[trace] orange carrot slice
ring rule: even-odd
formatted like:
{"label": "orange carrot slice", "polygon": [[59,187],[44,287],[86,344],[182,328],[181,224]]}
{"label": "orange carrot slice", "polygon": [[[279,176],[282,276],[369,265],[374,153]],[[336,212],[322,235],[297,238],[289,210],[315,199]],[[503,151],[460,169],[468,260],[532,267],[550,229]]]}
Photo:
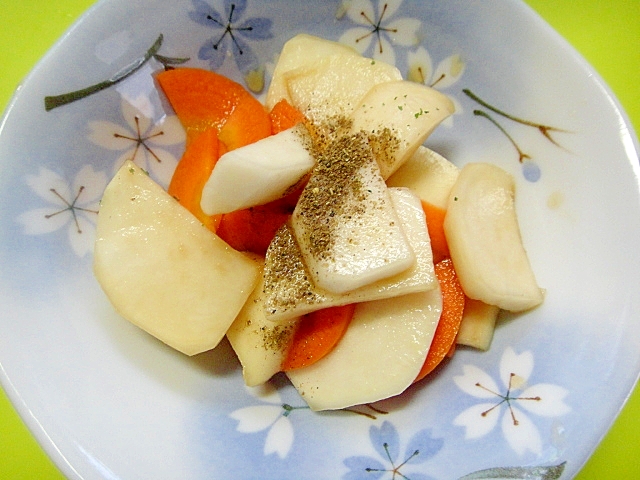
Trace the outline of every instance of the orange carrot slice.
{"label": "orange carrot slice", "polygon": [[293,127],[298,124],[305,121],[304,115],[296,108],[289,103],[286,99],[283,99],[277,102],[269,113],[270,121],[271,119],[272,134],[275,134]]}
{"label": "orange carrot slice", "polygon": [[249,104],[248,110],[256,109],[264,112],[264,108],[242,85],[214,72],[196,68],[177,68],[159,73],[156,78],[187,133],[187,144],[199,134],[210,128],[214,128],[219,132],[225,124],[238,105],[245,102]]}
{"label": "orange carrot slice", "polygon": [[305,315],[294,333],[293,338],[285,359],[280,368],[284,371],[305,367],[313,364],[328,354],[335,346],[343,336],[353,316],[355,304],[328,308]]}
{"label": "orange carrot slice", "polygon": [[223,215],[216,233],[233,248],[239,251],[251,252],[264,256],[270,243],[278,229],[289,219],[292,213],[275,208],[270,205],[262,205],[232,212]]}
{"label": "orange carrot slice", "polygon": [[435,264],[435,272],[442,292],[443,308],[439,322],[430,348],[424,364],[415,381],[419,381],[435,369],[438,364],[448,355],[454,345],[464,309],[465,295],[459,282],[452,262],[449,257]]}
{"label": "orange carrot slice", "polygon": [[206,227],[215,232],[222,215],[209,216],[205,214],[200,207],[202,191],[219,157],[219,144],[216,128],[210,128],[202,133],[191,142],[187,147],[175,170],[168,188],[168,193],[176,198],[178,202],[198,218]]}
{"label": "orange carrot slice", "polygon": [[433,252],[433,260],[435,264],[450,256],[447,242],[443,227],[446,210],[425,201],[422,201],[422,207],[426,217],[427,226],[431,243],[431,247]]}
{"label": "orange carrot slice", "polygon": [[232,150],[253,143],[272,134],[271,119],[260,102],[251,96],[242,100],[236,107],[220,130],[219,135],[220,141],[226,146],[227,150]]}
{"label": "orange carrot slice", "polygon": [[280,227],[290,219],[303,187],[282,198],[266,204],[223,214],[216,233],[235,250],[251,252],[264,256],[271,241]]}

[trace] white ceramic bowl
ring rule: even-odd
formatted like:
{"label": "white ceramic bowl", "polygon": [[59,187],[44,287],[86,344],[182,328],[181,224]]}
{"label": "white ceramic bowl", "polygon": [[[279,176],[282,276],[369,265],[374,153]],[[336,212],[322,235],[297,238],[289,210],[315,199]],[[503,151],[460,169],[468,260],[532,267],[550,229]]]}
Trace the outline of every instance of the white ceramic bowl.
{"label": "white ceramic bowl", "polygon": [[[0,358],[2,384],[39,440],[67,477],[88,479],[187,478],[413,478],[524,478],[571,477],[580,469],[618,412],[640,372],[640,331],[637,287],[640,283],[640,259],[635,250],[640,231],[638,144],[627,119],[608,89],[578,55],[524,5],[515,1],[370,2],[357,0],[341,2],[158,0],[104,0],[91,9],[39,64],[11,103],[0,129]],[[543,306],[527,314],[502,317],[489,353],[461,349],[437,374],[398,397],[350,412],[312,413],[285,379],[278,377],[265,389],[249,391],[243,385],[239,366],[227,344],[191,359],[181,356],[116,316],[91,273],[91,253],[98,201],[120,160],[130,155],[165,186],[182,151],[182,135],[152,80],[153,71],[188,57],[185,65],[216,69],[242,82],[248,71],[264,69],[266,84],[278,52],[287,39],[301,31],[349,43],[379,27],[357,45],[365,52],[396,63],[403,73],[418,64],[427,72],[425,80],[453,97],[459,110],[427,143],[459,166],[471,161],[492,161],[516,177],[521,230],[539,282],[547,291]],[[125,78],[94,93],[47,111],[43,99],[116,79]],[[162,128],[166,135],[138,142],[114,138],[113,133],[138,135],[145,137]],[[150,60],[136,64],[160,38]],[[518,374],[522,383],[508,383],[510,373]]]}

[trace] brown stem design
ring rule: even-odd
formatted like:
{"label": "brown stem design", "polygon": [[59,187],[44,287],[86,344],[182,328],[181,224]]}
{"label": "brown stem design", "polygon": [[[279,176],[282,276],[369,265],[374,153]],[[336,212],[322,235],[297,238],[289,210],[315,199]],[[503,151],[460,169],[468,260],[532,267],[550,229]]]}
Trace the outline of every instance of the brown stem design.
{"label": "brown stem design", "polygon": [[[549,140],[552,143],[560,148],[564,148],[551,136],[551,132],[556,132],[569,133],[568,131],[552,126],[530,121],[510,114],[502,110],[495,107],[482,99],[468,89],[463,89],[463,92],[470,98],[482,106],[508,119],[521,124],[535,128],[541,132],[543,136]],[[503,133],[506,133],[503,128],[499,127]],[[496,122],[492,120],[495,125],[499,126]]]}
{"label": "brown stem design", "polygon": [[123,68],[112,77],[106,80],[82,89],[58,95],[50,96],[46,96],[44,100],[45,110],[48,111],[84,98],[110,87],[124,80],[136,72],[153,57],[162,64],[165,69],[169,69],[173,65],[185,63],[190,58],[175,58],[163,56],[157,53],[161,46],[163,41],[163,36],[161,33],[153,44],[144,55]]}

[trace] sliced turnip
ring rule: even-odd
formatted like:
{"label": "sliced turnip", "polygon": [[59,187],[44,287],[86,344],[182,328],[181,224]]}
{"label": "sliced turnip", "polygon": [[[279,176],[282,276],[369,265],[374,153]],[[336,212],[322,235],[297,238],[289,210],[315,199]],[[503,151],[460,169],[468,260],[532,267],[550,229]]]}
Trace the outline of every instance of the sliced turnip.
{"label": "sliced turnip", "polygon": [[258,281],[260,268],[255,261],[234,250],[209,230],[138,167],[131,162],[126,162],[106,188],[99,212],[94,253],[94,270],[96,277],[115,309],[125,318],[172,347],[188,355],[192,355],[214,348],[223,337]]}
{"label": "sliced turnip", "polygon": [[269,110],[280,100],[285,99],[291,103],[286,84],[284,73],[299,68],[305,68],[312,67],[322,58],[334,54],[339,54],[356,56],[360,55],[357,51],[343,44],[307,34],[298,34],[285,43],[280,53],[275,67],[267,94],[266,105]]}
{"label": "sliced turnip", "polygon": [[287,71],[283,74],[285,79],[289,96],[292,104],[305,114],[312,122],[321,123],[336,117],[347,117],[356,108],[363,97],[377,84],[394,80],[401,80],[401,73],[396,67],[383,62],[350,53],[338,53],[321,58],[310,65]]}
{"label": "sliced turnip", "polygon": [[220,214],[267,203],[282,197],[294,189],[313,167],[314,161],[309,151],[310,145],[307,130],[302,126],[297,126],[243,147],[229,151],[220,157],[203,189],[200,208],[208,215]]}
{"label": "sliced turnip", "polygon": [[331,292],[341,294],[392,276],[409,268],[415,261],[415,255],[408,242],[392,204],[386,184],[380,174],[378,166],[363,135],[343,137],[333,144],[319,157],[292,215],[291,225],[310,274],[318,287]]}
{"label": "sliced turnip", "polygon": [[413,191],[424,201],[442,209],[446,210],[450,193],[459,173],[459,168],[437,153],[421,145],[408,160],[392,175],[387,180],[387,186],[392,187],[408,187]]}
{"label": "sliced turnip", "polygon": [[413,383],[425,360],[441,313],[442,303],[439,289],[429,291],[358,304],[351,322],[343,338],[327,356],[310,366],[287,372],[289,379],[312,410],[327,410],[344,408],[355,405],[373,402],[400,394]]}
{"label": "sliced turnip", "polygon": [[460,282],[467,296],[510,311],[523,311],[539,305],[543,299],[542,291],[537,283],[522,241],[514,203],[515,185],[512,176],[497,166],[486,163],[472,163],[464,166],[451,192],[444,224],[444,228],[451,256]]}
{"label": "sliced turnip", "polygon": [[275,323],[266,319],[263,306],[263,282],[260,282],[256,287],[239,314],[227,332],[227,337],[243,368],[243,376],[246,386],[257,386],[267,381],[275,374],[279,372],[292,336],[300,318],[294,318],[288,321],[280,323]]}
{"label": "sliced turnip", "polygon": [[365,132],[370,135],[370,141],[379,164],[382,176],[386,179],[411,157],[416,150],[440,123],[454,112],[455,107],[448,97],[435,89],[409,81],[399,80],[376,84],[366,93],[350,116],[352,132]]}
{"label": "sliced turnip", "polygon": [[267,318],[272,321],[281,322],[326,307],[380,299],[412,293],[431,290],[437,287],[429,238],[420,199],[408,189],[390,188],[389,192],[396,212],[411,247],[416,252],[416,261],[410,268],[394,276],[343,294],[332,293],[316,286],[312,280],[290,226],[286,225],[279,231],[267,252],[264,271],[265,285],[264,307]]}

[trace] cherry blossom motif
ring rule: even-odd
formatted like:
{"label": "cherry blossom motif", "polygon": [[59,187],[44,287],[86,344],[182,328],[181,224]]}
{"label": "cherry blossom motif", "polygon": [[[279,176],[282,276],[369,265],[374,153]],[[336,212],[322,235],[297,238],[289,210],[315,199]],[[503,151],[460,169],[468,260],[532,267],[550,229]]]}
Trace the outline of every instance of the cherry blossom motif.
{"label": "cherry blossom motif", "polygon": [[294,432],[289,416],[293,411],[301,409],[308,409],[308,406],[294,407],[283,402],[277,390],[271,384],[265,384],[259,387],[246,389],[253,396],[267,403],[263,405],[244,407],[229,413],[230,417],[238,421],[236,430],[243,433],[254,433],[267,430],[267,434],[263,451],[265,456],[275,453],[282,459],[288,455],[293,444]]}
{"label": "cherry blossom motif", "polygon": [[362,54],[390,64],[395,65],[395,53],[393,45],[407,47],[416,46],[419,42],[417,32],[421,24],[418,19],[405,17],[393,18],[403,0],[378,0],[376,6],[369,0],[352,0],[342,2],[339,12],[338,17],[345,15],[358,26],[347,30],[340,38],[339,42],[352,46]]}
{"label": "cherry blossom motif", "polygon": [[76,175],[71,185],[60,175],[41,166],[38,175],[27,175],[26,183],[36,195],[49,204],[48,206],[34,209],[21,214],[16,220],[24,226],[24,233],[28,235],[39,235],[51,233],[66,226],[69,242],[76,255],[82,257],[92,250],[94,241],[95,226],[100,199],[107,183],[107,175],[101,171],[96,172],[91,165],[84,165]]}
{"label": "cherry blossom motif", "polygon": [[465,68],[465,64],[459,54],[451,55],[440,62],[434,70],[433,66],[433,62],[429,53],[424,47],[420,46],[414,52],[409,52],[407,56],[409,68],[408,79],[439,89],[445,89],[452,86],[460,79],[464,72]]}
{"label": "cherry blossom motif", "polygon": [[177,164],[177,160],[174,155],[163,147],[182,143],[186,140],[185,132],[177,117],[173,115],[164,116],[160,122],[154,123],[129,102],[122,100],[121,105],[122,114],[126,127],[109,121],[89,121],[89,139],[93,143],[107,149],[122,152],[115,162],[113,172],[117,171],[126,160],[131,160],[145,170],[161,184],[167,186]]}
{"label": "cherry blossom motif", "polygon": [[[432,59],[429,53],[424,47],[420,46],[414,51],[407,53],[407,61],[409,69],[407,79],[415,82],[424,84],[441,91],[444,91],[457,83],[462,76],[465,70],[465,64],[459,54],[454,54],[444,59],[434,68]],[[454,104],[455,108],[454,114],[459,114],[463,111],[461,103],[452,95],[448,95]],[[449,126],[453,124],[450,116],[444,123]]]}
{"label": "cherry blossom motif", "polygon": [[346,480],[359,480],[387,478],[393,480],[405,479],[409,480],[434,480],[430,476],[417,471],[416,465],[423,464],[435,456],[442,448],[445,440],[433,436],[431,429],[422,429],[409,438],[403,450],[400,435],[394,425],[388,421],[384,421],[380,427],[371,426],[369,430],[369,438],[377,456],[353,456],[345,459],[344,464],[350,470],[342,478]]}
{"label": "cherry blossom motif", "polygon": [[216,32],[214,37],[207,40],[201,47],[198,55],[200,59],[208,61],[212,71],[220,68],[228,57],[232,57],[241,73],[243,74],[248,87],[255,92],[261,91],[264,85],[264,67],[257,55],[250,46],[251,42],[267,40],[274,37],[271,31],[272,23],[271,19],[260,17],[243,18],[247,9],[247,0],[225,0],[222,11],[217,10],[210,6],[208,2],[203,0],[192,0],[195,9],[189,12],[190,19],[199,24],[212,29]]}
{"label": "cherry blossom motif", "polygon": [[504,389],[501,389],[492,377],[474,365],[463,365],[463,375],[454,377],[454,381],[461,390],[472,396],[486,401],[466,409],[454,419],[454,424],[465,428],[466,439],[476,439],[488,434],[500,422],[502,431],[510,447],[521,456],[528,450],[536,454],[542,453],[542,439],[535,424],[524,411],[544,417],[557,417],[567,413],[572,409],[562,401],[569,394],[567,390],[557,385],[542,383],[529,386],[527,382],[533,370],[534,360],[531,351],[526,351],[518,355],[510,346],[503,354],[500,363],[500,376]]}

